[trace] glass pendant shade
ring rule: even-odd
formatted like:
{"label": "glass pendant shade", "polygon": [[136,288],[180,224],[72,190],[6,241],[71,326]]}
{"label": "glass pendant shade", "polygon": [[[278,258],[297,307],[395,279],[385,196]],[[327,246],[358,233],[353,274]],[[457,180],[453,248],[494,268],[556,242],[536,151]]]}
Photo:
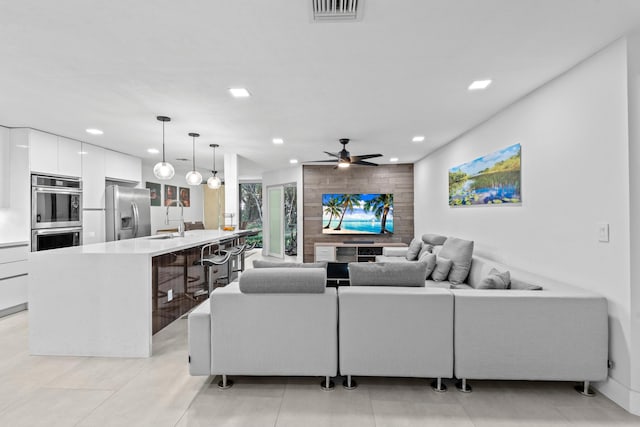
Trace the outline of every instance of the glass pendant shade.
{"label": "glass pendant shade", "polygon": [[221,187],[221,182],[220,178],[214,175],[207,179],[207,186],[212,189],[217,189]]}
{"label": "glass pendant shade", "polygon": [[195,161],[195,139],[201,135],[192,132],[187,135],[193,138],[192,153],[192,170],[187,173],[185,177],[188,185],[196,186],[202,184],[202,175],[196,170]]}
{"label": "glass pendant shade", "polygon": [[202,176],[198,171],[192,170],[187,173],[185,177],[188,185],[194,185],[192,186],[198,185],[202,183]]}
{"label": "glass pendant shade", "polygon": [[170,179],[175,175],[175,171],[173,166],[165,160],[165,122],[172,120],[166,116],[157,116],[157,120],[162,122],[163,135],[162,139],[163,153],[163,157],[162,162],[158,162],[154,167],[153,172],[155,177],[162,180],[166,180]]}
{"label": "glass pendant shade", "polygon": [[164,162],[158,162],[154,167],[153,172],[155,177],[159,179],[166,180],[171,179],[175,175],[175,171],[173,166],[169,163],[162,161]]}

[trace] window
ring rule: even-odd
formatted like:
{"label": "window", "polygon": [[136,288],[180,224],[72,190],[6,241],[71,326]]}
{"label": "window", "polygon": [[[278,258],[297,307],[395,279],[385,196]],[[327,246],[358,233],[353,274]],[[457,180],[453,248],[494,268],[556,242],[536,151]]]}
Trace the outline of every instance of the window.
{"label": "window", "polygon": [[[256,230],[262,230],[263,214],[262,209],[262,183],[239,183],[239,191],[240,229]],[[256,243],[256,247],[262,248],[262,231],[260,231],[258,235],[247,238],[247,243]]]}

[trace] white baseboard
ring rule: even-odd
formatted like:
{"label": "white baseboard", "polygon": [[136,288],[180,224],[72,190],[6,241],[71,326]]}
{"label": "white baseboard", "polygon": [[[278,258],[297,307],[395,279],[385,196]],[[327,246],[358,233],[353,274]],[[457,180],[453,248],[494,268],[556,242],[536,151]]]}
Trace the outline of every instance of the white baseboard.
{"label": "white baseboard", "polygon": [[630,389],[616,380],[610,377],[608,377],[605,381],[594,383],[593,385],[598,391],[630,413],[636,415],[640,415],[640,392],[635,391]]}

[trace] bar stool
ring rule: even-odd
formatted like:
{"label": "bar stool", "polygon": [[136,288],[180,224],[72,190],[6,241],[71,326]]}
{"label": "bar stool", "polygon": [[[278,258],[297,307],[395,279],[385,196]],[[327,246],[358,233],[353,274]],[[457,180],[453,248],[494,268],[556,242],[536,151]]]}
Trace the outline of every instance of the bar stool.
{"label": "bar stool", "polygon": [[[211,250],[213,246],[218,246],[217,242],[203,246],[201,249],[201,258],[193,263],[197,265],[207,266],[208,281],[207,279],[209,295],[215,289],[215,282],[221,279],[226,279],[229,283],[230,271],[230,262],[231,254],[229,251],[218,249],[212,252]],[[222,268],[224,271],[223,275],[218,277],[214,280],[215,274],[218,270],[215,268]],[[208,248],[208,252],[206,255],[205,252]]]}

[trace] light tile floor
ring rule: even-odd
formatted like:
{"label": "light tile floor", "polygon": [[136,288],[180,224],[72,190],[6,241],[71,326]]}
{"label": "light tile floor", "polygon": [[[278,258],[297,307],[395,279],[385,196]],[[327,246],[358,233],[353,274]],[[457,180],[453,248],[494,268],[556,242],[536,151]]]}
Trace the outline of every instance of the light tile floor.
{"label": "light tile floor", "polygon": [[181,426],[259,426],[282,427],[346,426],[350,427],[469,426],[640,426],[640,417],[633,416],[599,394],[592,398],[584,397],[573,391],[572,384],[543,382],[473,381],[474,391],[469,394],[459,393],[450,382],[448,393],[436,393],[430,389],[428,380],[387,378],[358,378],[359,388],[350,391],[344,390],[338,377],[334,391],[324,392],[319,388],[321,378],[267,377],[236,377],[234,386],[227,391],[216,388],[218,378],[190,377],[187,370],[187,320],[179,319],[154,336],[152,359],[120,359],[85,357],[60,357],[30,356],[28,352],[28,317],[26,311],[0,319],[0,426]]}

